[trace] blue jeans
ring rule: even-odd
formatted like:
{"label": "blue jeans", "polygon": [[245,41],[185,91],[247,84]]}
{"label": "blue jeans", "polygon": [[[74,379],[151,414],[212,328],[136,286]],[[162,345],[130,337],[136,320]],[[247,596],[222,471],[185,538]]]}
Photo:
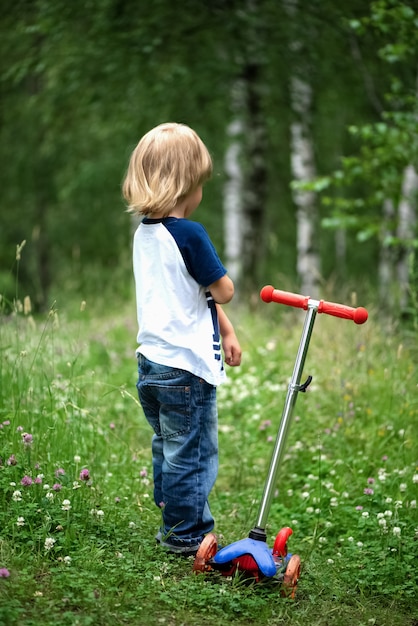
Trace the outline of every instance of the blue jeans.
{"label": "blue jeans", "polygon": [[162,534],[167,536],[166,542],[173,545],[191,547],[198,545],[202,540],[204,535],[213,529],[214,521],[209,508],[208,497],[217,477],[218,467],[218,423],[216,400],[216,387],[186,371],[154,363],[138,354],[138,380],[137,387],[140,402],[147,420],[153,429],[152,452],[155,504],[161,508],[163,521]]}

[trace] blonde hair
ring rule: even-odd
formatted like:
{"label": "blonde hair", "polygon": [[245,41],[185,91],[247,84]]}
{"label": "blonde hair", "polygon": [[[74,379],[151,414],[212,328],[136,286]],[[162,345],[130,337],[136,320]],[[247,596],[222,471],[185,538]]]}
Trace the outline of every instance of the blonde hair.
{"label": "blonde hair", "polygon": [[212,160],[207,148],[195,131],[183,124],[171,123],[164,123],[151,130],[143,136],[132,153],[123,186],[123,195],[128,203],[128,211],[142,215],[150,215],[154,213],[162,213],[167,216],[180,199],[188,195],[210,178],[212,173]]}

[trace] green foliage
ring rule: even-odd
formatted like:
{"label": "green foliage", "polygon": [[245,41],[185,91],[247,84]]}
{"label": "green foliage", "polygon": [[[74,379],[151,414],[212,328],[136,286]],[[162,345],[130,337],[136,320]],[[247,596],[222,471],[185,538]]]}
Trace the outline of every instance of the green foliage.
{"label": "green foliage", "polygon": [[[301,554],[303,569],[295,601],[282,598],[276,584],[246,585],[239,576],[226,580],[219,573],[192,575],[192,561],[169,555],[155,545],[154,537],[159,525],[159,512],[152,502],[150,432],[135,396],[136,368],[133,346],[135,334],[133,304],[128,311],[114,309],[107,315],[93,315],[88,305],[61,311],[52,308],[44,318],[33,318],[27,307],[15,305],[13,314],[0,316],[0,624],[162,624],[230,624],[346,626],[353,623],[404,626],[418,619],[414,602],[416,591],[417,468],[415,440],[418,409],[415,390],[417,369],[416,347],[393,328],[381,327],[373,311],[364,327],[325,316],[318,316],[305,367],[314,379],[309,389],[299,396],[267,528],[269,544],[283,525],[293,527],[289,550]],[[222,545],[247,536],[254,521],[301,332],[301,317],[261,303],[251,318],[244,313],[236,325],[244,350],[243,367],[229,370],[229,383],[219,388],[220,446],[220,472],[211,503]]]}
{"label": "green foliage", "polygon": [[[418,16],[414,3],[389,0],[380,0],[370,4],[370,15],[360,19],[350,20],[349,25],[360,39],[371,35],[375,37],[378,53],[383,63],[381,71],[387,75],[389,83],[384,106],[378,121],[368,124],[350,125],[348,130],[358,151],[352,156],[341,158],[341,167],[329,175],[320,177],[303,187],[320,193],[323,204],[332,215],[323,219],[323,227],[330,228],[354,229],[359,240],[363,242],[374,236],[382,236],[382,204],[389,199],[397,207],[401,194],[401,186],[405,168],[409,165],[418,163],[418,130],[416,76],[416,68],[413,61],[418,54]],[[411,234],[411,240],[416,240],[416,232]],[[389,244],[397,245],[393,238]]]}

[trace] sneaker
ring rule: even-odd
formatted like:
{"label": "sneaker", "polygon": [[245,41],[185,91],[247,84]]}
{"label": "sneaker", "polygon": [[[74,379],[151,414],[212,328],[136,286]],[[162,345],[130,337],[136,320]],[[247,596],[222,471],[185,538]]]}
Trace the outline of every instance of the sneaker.
{"label": "sneaker", "polygon": [[167,549],[174,554],[177,554],[183,556],[195,556],[200,546],[200,542],[195,544],[187,544],[178,539],[176,540],[180,543],[175,543],[171,542],[169,537],[166,541],[163,540],[163,536],[160,530],[155,537],[158,544]]}

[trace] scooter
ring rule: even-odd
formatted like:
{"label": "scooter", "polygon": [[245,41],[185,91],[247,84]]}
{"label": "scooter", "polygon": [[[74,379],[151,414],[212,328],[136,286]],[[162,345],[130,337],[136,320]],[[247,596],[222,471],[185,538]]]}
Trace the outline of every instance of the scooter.
{"label": "scooter", "polygon": [[272,550],[267,543],[266,526],[274,493],[276,481],[285,446],[294,406],[299,392],[305,392],[312,380],[311,375],[301,384],[302,374],[317,313],[322,313],[341,318],[352,320],[357,324],[364,324],[368,318],[368,311],[362,307],[355,308],[340,304],[314,299],[297,294],[276,289],[271,286],[264,286],[260,293],[261,299],[267,303],[273,302],[307,310],[292,377],[290,381],[260,505],[257,519],[247,538],[237,541],[218,550],[218,541],[215,533],[209,533],[203,540],[195,557],[193,568],[193,572],[203,572],[218,571],[225,576],[232,576],[238,572],[247,578],[256,582],[264,582],[272,579],[281,584],[282,594],[294,599],[301,570],[301,560],[299,554],[288,554],[287,541],[294,531],[289,527],[282,528],[277,535]]}

